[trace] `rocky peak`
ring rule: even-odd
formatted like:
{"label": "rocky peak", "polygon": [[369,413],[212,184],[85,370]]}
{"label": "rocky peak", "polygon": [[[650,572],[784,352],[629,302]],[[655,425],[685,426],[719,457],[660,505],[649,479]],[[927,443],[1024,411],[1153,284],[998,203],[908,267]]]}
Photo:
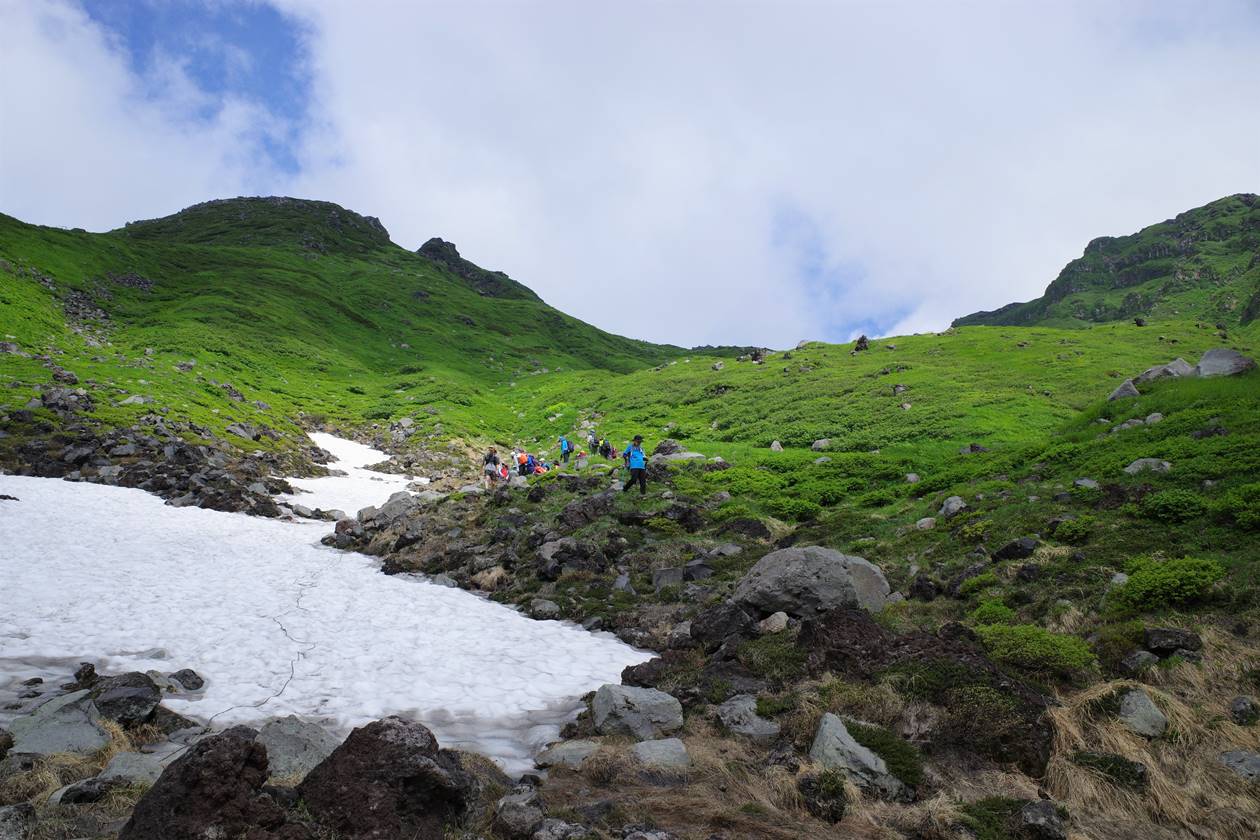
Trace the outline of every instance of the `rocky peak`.
{"label": "rocky peak", "polygon": [[434,236],[427,241],[417,250],[417,254],[447,268],[482,296],[498,298],[539,300],[536,294],[527,287],[512,279],[503,272],[486,270],[463,258],[459,253],[455,244]]}

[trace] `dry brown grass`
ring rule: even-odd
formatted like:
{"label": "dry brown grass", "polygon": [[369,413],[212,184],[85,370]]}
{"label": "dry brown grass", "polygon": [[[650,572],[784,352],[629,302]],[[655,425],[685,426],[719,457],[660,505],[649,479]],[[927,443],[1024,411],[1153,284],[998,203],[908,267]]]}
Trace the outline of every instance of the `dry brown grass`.
{"label": "dry brown grass", "polygon": [[821,679],[800,684],[797,688],[799,695],[796,707],[780,720],[785,735],[801,748],[807,749],[815,734],[822,715],[827,712],[846,715],[890,728],[895,728],[904,718],[910,706],[891,684],[886,682],[871,684],[844,681],[825,673]]}
{"label": "dry brown grass", "polygon": [[[1142,686],[1169,720],[1168,733],[1152,741],[1133,734],[1108,712],[1100,711],[1098,702],[1119,690],[1141,684],[1125,680],[1101,683],[1061,699],[1062,704],[1049,710],[1056,732],[1046,783],[1052,795],[1073,810],[1097,816],[1101,820],[1132,826],[1155,823],[1192,837],[1247,837],[1260,832],[1260,811],[1254,787],[1219,764],[1219,753],[1231,749],[1260,750],[1260,728],[1236,726],[1224,713],[1249,662],[1255,662],[1255,651],[1240,641],[1211,629],[1204,631],[1205,657],[1202,667],[1188,662],[1153,675],[1153,683]],[[1071,763],[1070,756],[1080,749],[1118,754],[1148,767],[1149,789],[1143,796],[1112,783],[1102,775]]]}

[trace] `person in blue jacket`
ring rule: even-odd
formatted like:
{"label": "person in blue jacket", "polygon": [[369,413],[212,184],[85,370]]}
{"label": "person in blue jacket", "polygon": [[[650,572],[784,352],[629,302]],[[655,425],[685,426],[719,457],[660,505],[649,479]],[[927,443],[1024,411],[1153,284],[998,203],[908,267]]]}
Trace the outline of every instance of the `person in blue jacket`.
{"label": "person in blue jacket", "polygon": [[561,461],[566,464],[568,463],[572,449],[572,445],[568,440],[566,436],[561,436],[558,442],[561,455]]}
{"label": "person in blue jacket", "polygon": [[636,435],[630,445],[623,451],[622,455],[630,474],[629,479],[623,486],[623,492],[628,491],[637,482],[639,486],[641,495],[646,495],[646,457],[642,445],[643,439],[641,435]]}

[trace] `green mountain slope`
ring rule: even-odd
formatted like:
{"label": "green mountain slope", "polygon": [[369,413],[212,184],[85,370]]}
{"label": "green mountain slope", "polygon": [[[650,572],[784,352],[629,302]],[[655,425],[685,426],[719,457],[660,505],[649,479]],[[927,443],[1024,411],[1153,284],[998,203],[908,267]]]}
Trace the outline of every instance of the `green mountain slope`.
{"label": "green mountain slope", "polygon": [[953,321],[955,326],[988,325],[1028,325],[1069,326],[1142,318],[1158,321],[1174,319],[1199,320],[1231,326],[1248,323],[1260,316],[1260,196],[1239,193],[1182,214],[1129,236],[1098,238],[1089,243],[1081,257],[1069,263],[1038,299],[1024,303],[1013,303],[993,311],[974,313]]}
{"label": "green mountain slope", "polygon": [[[48,360],[0,354],[0,373],[30,386],[51,379],[50,361],[108,389],[98,413],[113,422],[149,408],[113,405],[136,393],[215,429],[235,419],[283,425],[301,412],[321,412],[345,422],[385,418],[431,405],[458,425],[495,418],[501,409],[491,392],[521,378],[567,368],[622,372],[653,365],[677,356],[681,350],[614,336],[559,312],[504,275],[483,271],[460,259],[450,244],[436,258],[429,246],[414,254],[391,243],[379,222],[328,203],[287,199],[237,199],[203,203],[167,218],[134,223],[105,234],[37,227],[0,215],[0,322],[22,351]],[[271,414],[222,398],[221,382],[272,406]],[[196,361],[192,370],[178,370],[178,363]]]}

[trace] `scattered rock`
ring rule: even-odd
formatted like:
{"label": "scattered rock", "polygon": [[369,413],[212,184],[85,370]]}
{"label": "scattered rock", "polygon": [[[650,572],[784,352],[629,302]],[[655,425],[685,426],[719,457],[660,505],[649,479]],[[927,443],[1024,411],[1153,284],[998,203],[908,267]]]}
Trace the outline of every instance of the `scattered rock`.
{"label": "scattered rock", "polygon": [[1195,376],[1206,377],[1241,374],[1255,367],[1256,364],[1254,360],[1228,348],[1213,348],[1204,353],[1195,369]]}
{"label": "scattered rock", "polygon": [[1178,358],[1169,363],[1149,368],[1134,378],[1136,382],[1144,382],[1165,376],[1178,377],[1191,376],[1195,375],[1195,369],[1182,358]]}
{"label": "scattered rock", "polygon": [[1168,722],[1166,716],[1159,710],[1146,692],[1138,687],[1125,692],[1121,698],[1118,716],[1122,723],[1134,733],[1151,738],[1160,736],[1165,732]]}
{"label": "scattered rock", "polygon": [[316,766],[334,752],[340,743],[339,739],[317,724],[290,715],[283,718],[269,722],[260,729],[257,741],[266,747],[270,774],[272,778],[297,780],[304,777]]}
{"label": "scattered rock", "polygon": [[784,611],[778,611],[763,619],[757,624],[758,632],[763,635],[777,633],[787,629],[789,622],[789,617]]}
{"label": "scattered rock", "polygon": [[853,739],[840,717],[831,713],[824,713],[809,753],[810,758],[825,768],[844,770],[859,786],[884,798],[894,800],[907,798],[908,791],[902,782],[890,774],[883,759]]}
{"label": "scattered rock", "polygon": [[1039,544],[1039,540],[1029,537],[1023,537],[1005,544],[992,555],[997,560],[1023,559],[1032,556]]}
{"label": "scattered rock", "polygon": [[186,668],[177,671],[170,674],[170,678],[174,680],[187,691],[197,691],[204,687],[205,683],[203,678],[195,671],[191,669]]}
{"label": "scattered rock", "polygon": [[103,717],[116,721],[124,726],[131,727],[146,723],[162,699],[161,690],[149,675],[139,672],[129,672],[117,676],[102,678],[97,681],[92,690],[92,697],[97,709]]}
{"label": "scattered rock", "polygon": [[103,781],[112,781],[122,783],[152,785],[158,780],[165,768],[182,754],[183,750],[178,747],[171,747],[167,753],[149,753],[125,752],[115,755],[98,775],[97,779]]}
{"label": "scattered rock", "polygon": [[288,824],[284,810],[269,796],[262,792],[262,786],[268,774],[266,748],[254,741],[254,730],[237,727],[198,742],[164,771],[156,783],[140,800],[119,835],[119,840],[204,840],[208,838],[232,838],[248,836],[252,840],[308,840],[312,834],[300,826]]}
{"label": "scattered rock", "polygon": [[916,523],[916,528],[919,530],[931,530],[935,528],[937,520],[933,517],[926,517],[919,519]]}
{"label": "scattered rock", "polygon": [[528,784],[519,784],[496,802],[494,823],[496,830],[510,838],[529,838],[541,825],[544,819],[544,804],[536,788]]}
{"label": "scattered rock", "polygon": [[0,840],[28,840],[33,836],[37,823],[37,815],[34,807],[28,803],[20,803],[14,805],[0,806]]}
{"label": "scattered rock", "polygon": [[1123,383],[1114,390],[1108,397],[1108,401],[1113,401],[1124,398],[1139,397],[1140,393],[1134,384],[1133,379],[1126,379]]}
{"label": "scattered rock", "polygon": [[417,840],[442,840],[448,827],[463,817],[475,797],[476,781],[463,767],[456,753],[440,749],[432,733],[420,724],[392,716],[358,728],[324,761],[309,773],[298,789],[311,815],[347,840],[405,837]]}
{"label": "scattered rock", "polygon": [[1020,822],[1026,834],[1037,840],[1067,840],[1068,835],[1066,824],[1054,802],[1049,800],[1038,800],[1027,803],[1020,811]]}
{"label": "scattered rock", "polygon": [[531,840],[586,840],[592,836],[584,826],[553,818],[546,818],[532,835]]}
{"label": "scattered rock", "polygon": [[798,779],[797,786],[807,810],[818,819],[837,824],[844,818],[847,807],[847,798],[842,784],[837,784],[835,780],[818,773],[806,773]]}
{"label": "scattered rock", "polygon": [[1239,776],[1250,782],[1260,782],[1260,753],[1242,750],[1226,751],[1220,755],[1220,760],[1223,765]]}
{"label": "scattered rock", "polygon": [[[48,800],[50,805],[86,805],[98,802],[102,799],[114,788],[123,783],[118,781],[105,781],[99,778],[90,778],[63,787],[54,793]],[[0,838],[7,836],[0,833]]]}
{"label": "scattered rock", "polygon": [[1090,490],[1095,490],[1099,488],[1098,482],[1090,478],[1078,478],[1073,481],[1074,487]]}
{"label": "scattered rock", "polygon": [[682,728],[683,716],[681,703],[674,697],[656,689],[610,684],[605,684],[596,692],[592,705],[593,718],[597,731],[603,734],[620,734],[631,735],[640,740],[654,739]]}
{"label": "scattered rock", "polygon": [[1173,628],[1146,628],[1144,632],[1144,648],[1160,656],[1167,656],[1182,650],[1197,651],[1202,649],[1202,641],[1198,634],[1190,631]]}
{"label": "scattered rock", "polygon": [[782,444],[777,439],[770,444],[770,450],[776,452],[782,452],[783,448]]}
{"label": "scattered rock", "polygon": [[778,737],[781,728],[779,724],[761,717],[756,713],[756,698],[746,693],[732,697],[717,707],[717,716],[724,726],[733,733],[747,737],[755,741],[772,742]]}
{"label": "scattered rock", "polygon": [[811,445],[811,449],[814,451],[824,451],[830,448],[831,444],[831,439],[822,438],[814,441]]}
{"label": "scattered rock", "polygon": [[109,736],[99,724],[101,717],[87,690],[79,690],[57,697],[41,705],[28,715],[16,718],[9,725],[14,741],[11,752],[44,755],[63,752],[81,754],[91,753],[109,743]]}
{"label": "scattered rock", "polygon": [[904,477],[906,483],[915,484],[920,482],[920,476],[916,473],[907,473]]}
{"label": "scattered rock", "polygon": [[1243,726],[1249,726],[1260,720],[1260,705],[1251,697],[1243,695],[1234,698],[1231,702],[1229,708],[1230,717],[1237,724]]}
{"label": "scattered rock", "polygon": [[1149,652],[1144,650],[1136,650],[1125,656],[1119,663],[1119,668],[1121,672],[1131,676],[1137,676],[1158,663],[1160,658]]}
{"label": "scattered rock", "polygon": [[577,769],[597,750],[599,745],[595,741],[583,739],[575,739],[554,744],[539,754],[536,759],[536,765],[543,768],[560,767],[571,769]]}
{"label": "scattered rock", "polygon": [[674,773],[685,772],[690,765],[690,758],[684,743],[679,738],[666,738],[662,739],[640,741],[633,746],[632,751],[635,760],[650,770]]}
{"label": "scattered rock", "polygon": [[1143,458],[1133,461],[1131,464],[1124,468],[1124,472],[1130,475],[1135,475],[1144,471],[1149,471],[1161,473],[1168,472],[1172,467],[1171,463],[1167,461],[1155,458]]}
{"label": "scattered rock", "polygon": [[547,599],[535,598],[530,602],[529,612],[530,616],[536,619],[543,620],[555,619],[559,617],[561,610],[558,604]]}
{"label": "scattered rock", "polygon": [[747,605],[767,614],[780,611],[796,617],[813,616],[836,607],[858,606],[876,612],[883,609],[891,588],[879,567],[859,557],[845,555],[832,549],[811,546],[781,549],[762,557],[737,584],[733,597],[736,603]]}
{"label": "scattered rock", "polygon": [[949,496],[943,503],[938,515],[945,518],[950,518],[954,516],[967,508],[967,505],[960,496]]}

